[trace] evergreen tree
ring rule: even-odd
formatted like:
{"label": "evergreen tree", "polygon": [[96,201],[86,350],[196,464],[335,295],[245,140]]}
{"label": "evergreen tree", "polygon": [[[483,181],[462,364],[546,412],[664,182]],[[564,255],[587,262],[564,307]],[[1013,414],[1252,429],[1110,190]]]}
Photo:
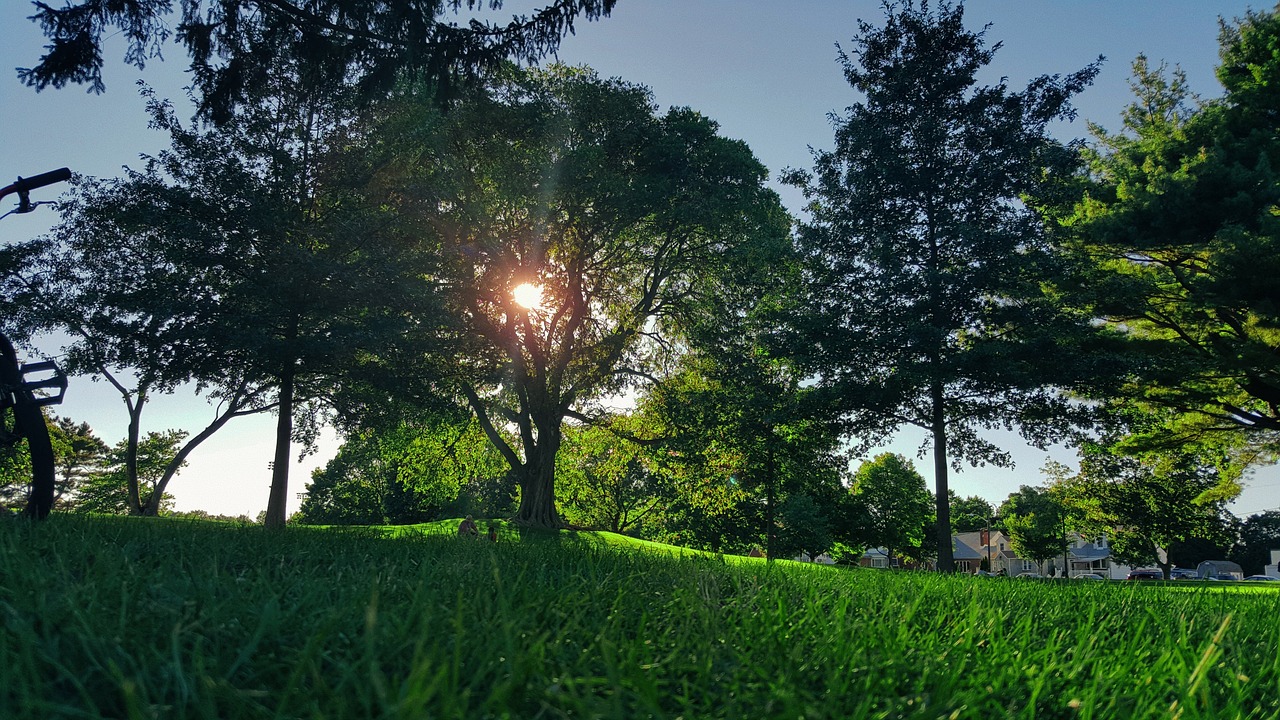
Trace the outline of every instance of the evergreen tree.
{"label": "evergreen tree", "polygon": [[106,460],[109,450],[108,446],[94,434],[91,427],[85,422],[77,423],[69,418],[61,417],[51,424],[49,428],[54,451],[56,473],[55,484],[55,504],[60,502],[63,506],[74,505],[79,490]]}
{"label": "evergreen tree", "polygon": [[1134,103],[1125,111],[1123,129],[1114,134],[1094,125],[1095,142],[1080,193],[1052,210],[1054,236],[1074,262],[1076,272],[1060,283],[1063,301],[1105,322],[1097,332],[1120,340],[1129,362],[1116,382],[1094,389],[1095,397],[1124,399],[1176,412],[1178,421],[1159,440],[1172,446],[1210,432],[1244,432],[1262,460],[1275,455],[1280,424],[1280,313],[1274,282],[1280,274],[1280,220],[1274,210],[1280,202],[1280,138],[1275,134],[1280,96],[1280,11],[1249,14],[1241,21],[1223,26],[1219,72],[1226,94],[1212,101],[1197,103],[1182,72],[1138,58],[1133,67]]}
{"label": "evergreen tree", "polygon": [[[355,83],[365,98],[379,96],[404,76],[419,77],[442,89],[483,69],[492,69],[508,59],[533,62],[555,51],[578,17],[594,20],[608,15],[617,0],[554,0],[529,16],[518,16],[504,26],[478,17],[463,25],[447,21],[446,11],[500,9],[503,0],[183,0],[176,38],[190,56],[194,82],[202,111],[220,123],[230,119],[238,107],[255,104],[259,87],[269,85],[281,67],[297,67],[309,86],[332,89]],[[50,42],[36,66],[17,70],[19,79],[37,89],[86,82],[93,92],[102,92],[103,37],[122,33],[126,43],[125,61],[140,68],[149,60],[157,58],[171,33],[172,0],[80,0],[57,7],[38,2],[33,16]]]}
{"label": "evergreen tree", "polygon": [[791,173],[791,181],[805,188],[811,220],[802,225],[800,239],[809,260],[810,298],[796,339],[823,385],[838,389],[866,447],[882,441],[904,423],[924,428],[932,439],[939,569],[953,569],[947,468],[960,462],[1008,464],[1010,456],[980,436],[985,428],[1018,426],[1033,442],[1042,442],[1067,407],[1053,388],[1074,381],[1060,350],[1077,330],[1042,297],[1040,282],[1050,260],[1038,220],[1023,199],[1042,190],[1047,179],[1072,170],[1074,153],[1048,136],[1048,124],[1071,116],[1068,99],[1089,84],[1099,68],[1096,64],[1066,76],[1041,76],[1016,92],[1003,81],[981,86],[977,79],[1000,46],[964,26],[961,5],[908,2],[887,7],[885,24],[879,28],[862,21],[853,53],[839,53],[845,76],[861,97],[835,122],[835,149],[815,152],[815,174]]}

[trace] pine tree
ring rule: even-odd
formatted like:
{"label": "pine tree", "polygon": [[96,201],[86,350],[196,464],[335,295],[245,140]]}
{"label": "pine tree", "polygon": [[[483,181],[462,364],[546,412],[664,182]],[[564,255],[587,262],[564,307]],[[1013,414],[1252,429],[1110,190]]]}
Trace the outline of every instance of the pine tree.
{"label": "pine tree", "polygon": [[904,423],[922,427],[932,436],[937,506],[938,567],[952,570],[947,471],[960,460],[1007,465],[1010,456],[979,436],[983,428],[1018,426],[1035,440],[1044,440],[1044,423],[1067,407],[1045,383],[1070,381],[1063,368],[1050,377],[1061,320],[1043,300],[1038,283],[1049,259],[1037,219],[1023,199],[1072,167],[1073,152],[1048,136],[1048,123],[1071,116],[1069,99],[1093,80],[1097,63],[1065,77],[1043,75],[1016,92],[1003,81],[981,86],[978,77],[1000,46],[986,46],[985,30],[974,32],[963,26],[963,6],[909,2],[889,7],[883,27],[861,22],[854,53],[839,53],[847,80],[861,96],[835,124],[835,150],[815,152],[815,173],[791,173],[791,180],[805,189],[811,219],[801,226],[801,241],[809,257],[810,309],[798,322],[798,342],[823,383],[839,389],[867,447],[884,439]]}

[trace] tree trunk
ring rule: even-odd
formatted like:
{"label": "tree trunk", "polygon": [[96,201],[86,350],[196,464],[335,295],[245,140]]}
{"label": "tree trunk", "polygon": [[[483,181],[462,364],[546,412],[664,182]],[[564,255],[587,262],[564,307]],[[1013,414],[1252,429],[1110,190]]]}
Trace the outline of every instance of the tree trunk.
{"label": "tree trunk", "polygon": [[294,371],[291,363],[282,374],[279,393],[278,419],[275,451],[272,469],[272,480],[264,524],[267,529],[275,529],[284,528],[286,521],[286,506],[293,420]]}
{"label": "tree trunk", "polygon": [[564,528],[564,523],[556,509],[556,454],[546,452],[540,442],[538,447],[532,454],[533,458],[520,469],[520,509],[513,520],[527,528]]}
{"label": "tree trunk", "polygon": [[138,475],[138,449],[140,437],[140,417],[146,399],[144,392],[139,391],[136,398],[131,402],[126,395],[125,401],[129,412],[129,422],[127,430],[125,466],[129,515],[139,516],[145,514],[141,499]]}
{"label": "tree trunk", "polygon": [[949,512],[947,445],[944,390],[941,380],[934,380],[931,385],[932,405],[931,429],[933,436],[933,447],[936,501],[936,530],[938,550],[937,568],[939,572],[954,573],[954,564]]}
{"label": "tree trunk", "polygon": [[770,433],[767,459],[768,459],[766,483],[766,557],[768,562],[773,562],[775,555],[775,506],[776,502],[775,483],[775,460],[772,442],[773,438],[772,427]]}
{"label": "tree trunk", "polygon": [[558,430],[540,432],[537,444],[526,453],[526,461],[519,469],[519,481],[521,492],[520,506],[512,521],[527,527],[557,529],[565,526],[555,506],[555,461],[559,445]]}

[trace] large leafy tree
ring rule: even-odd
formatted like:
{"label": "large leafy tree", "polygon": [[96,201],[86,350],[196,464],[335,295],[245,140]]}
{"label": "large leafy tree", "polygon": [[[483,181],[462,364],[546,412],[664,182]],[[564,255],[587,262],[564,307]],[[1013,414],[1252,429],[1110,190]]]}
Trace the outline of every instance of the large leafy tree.
{"label": "large leafy tree", "polygon": [[283,525],[292,440],[307,438],[317,416],[315,405],[383,338],[409,335],[401,317],[430,296],[415,281],[411,293],[400,261],[412,256],[418,240],[403,242],[381,208],[371,207],[344,186],[351,167],[330,142],[345,117],[341,102],[282,68],[271,87],[258,88],[263,103],[217,126],[180,124],[166,103],[152,99],[153,125],[171,135],[171,147],[121,179],[81,182],[57,228],[19,284],[43,311],[29,314],[38,329],[64,330],[73,340],[67,350],[72,370],[103,376],[120,391],[130,415],[128,443],[138,446],[142,411],[149,394],[194,382],[218,403],[213,421],[180,448],[148,505],[140,496],[136,463],[126,462],[132,512],[155,514],[166,484],[196,446],[237,416],[276,409],[279,419],[266,524]]}
{"label": "large leafy tree", "polygon": [[662,437],[656,451],[682,479],[677,488],[688,496],[697,496],[700,487],[711,491],[703,499],[715,498],[726,476],[732,480],[732,489],[751,503],[740,507],[754,520],[754,544],[762,538],[768,557],[784,557],[803,550],[818,552],[831,546],[832,532],[848,526],[838,429],[822,389],[803,386],[803,375],[776,333],[776,319],[796,298],[797,265],[793,247],[779,235],[777,243],[749,245],[746,261],[731,263],[729,277],[699,303],[685,340],[686,349],[673,373],[653,388],[641,405],[657,419]]}
{"label": "large leafy tree", "polygon": [[1128,436],[1112,436],[1082,445],[1079,471],[1072,475],[1059,466],[1053,469],[1055,493],[1067,505],[1076,525],[1092,532],[1107,535],[1115,553],[1132,564],[1156,562],[1168,580],[1173,562],[1168,550],[1176,543],[1196,540],[1223,541],[1225,504],[1239,492],[1239,454],[1221,443],[1187,443],[1174,448],[1146,448],[1140,440],[1154,433],[1149,426],[1163,426],[1158,417],[1132,412],[1127,417]]}
{"label": "large leafy tree", "polygon": [[1124,337],[1132,363],[1127,385],[1107,392],[1175,411],[1183,416],[1176,438],[1191,437],[1204,430],[1245,430],[1255,446],[1273,452],[1280,421],[1280,315],[1274,280],[1280,273],[1280,176],[1280,139],[1275,132],[1280,102],[1280,13],[1253,13],[1223,28],[1218,76],[1226,91],[1221,98],[1196,104],[1181,71],[1152,66],[1142,56],[1133,64],[1134,103],[1124,112],[1123,129],[1115,134],[1094,126],[1095,143],[1081,194],[1054,214],[1056,236],[1080,270],[1064,287],[1064,298],[1107,322],[1103,330]]}
{"label": "large leafy tree", "polygon": [[[580,16],[592,21],[609,14],[616,0],[553,0],[529,16],[517,16],[504,26],[477,16],[463,25],[447,20],[448,11],[500,10],[503,0],[183,0],[175,37],[189,55],[201,109],[220,122],[229,119],[237,106],[254,103],[258,88],[269,83],[281,67],[297,67],[309,85],[334,88],[355,83],[366,98],[379,95],[408,73],[440,88],[511,59],[533,62],[555,50]],[[51,42],[35,67],[18,69],[19,79],[37,89],[87,82],[92,91],[102,92],[103,37],[121,33],[126,41],[125,61],[139,67],[160,55],[164,43],[172,34],[173,0],[80,0],[58,7],[35,1],[34,19]]]}
{"label": "large leafy tree", "polygon": [[349,430],[335,457],[323,467],[314,471],[301,507],[299,521],[309,524],[403,524],[437,519],[446,508],[456,507],[460,496],[505,475],[507,469],[473,419],[455,408],[445,411],[409,414],[388,423]]}
{"label": "large leafy tree", "polygon": [[[710,356],[705,349],[683,358],[682,370],[654,388],[643,400],[642,406],[657,419],[656,428],[662,439],[655,444],[660,463],[675,475],[675,492],[695,507],[703,507],[708,516],[730,509],[746,516],[753,527],[749,538],[754,544],[762,541],[768,557],[787,556],[802,549],[820,550],[799,526],[823,525],[822,536],[844,524],[838,437],[815,391],[801,387],[796,373],[784,364],[752,353],[752,348],[737,348],[740,352]],[[815,502],[822,516],[819,520],[805,508],[807,500]],[[810,518],[802,523],[795,514],[804,514]],[[790,508],[793,518],[783,517]]]}
{"label": "large leafy tree", "polygon": [[1040,562],[1061,555],[1066,551],[1068,543],[1067,535],[1068,509],[1057,495],[1046,489],[1022,485],[1017,492],[1011,493],[999,508],[999,514],[1009,537],[1012,548],[1019,556]]}
{"label": "large leafy tree", "polygon": [[957,497],[953,493],[949,503],[953,533],[974,532],[990,526],[995,516],[995,509],[990,503],[980,496]]}
{"label": "large leafy tree", "polygon": [[1068,99],[1092,81],[1097,64],[1066,76],[1043,76],[1014,91],[1003,80],[985,86],[977,79],[1000,46],[988,46],[984,32],[966,29],[961,5],[907,2],[888,6],[883,27],[861,22],[854,52],[839,54],[845,76],[861,97],[835,122],[835,149],[815,152],[814,174],[794,172],[791,179],[805,189],[811,220],[801,226],[801,242],[808,255],[811,299],[800,322],[801,344],[823,384],[840,390],[866,444],[878,443],[905,423],[925,429],[931,437],[937,503],[936,524],[939,569],[953,569],[947,469],[961,462],[1008,464],[1009,456],[982,437],[984,428],[1018,426],[1034,442],[1043,442],[1050,420],[1066,409],[1050,386],[1070,384],[1074,375],[1059,348],[1075,330],[1045,302],[1039,284],[1049,258],[1038,222],[1023,199],[1042,190],[1047,179],[1071,170],[1073,152],[1048,136],[1048,124],[1071,116]]}
{"label": "large leafy tree", "polygon": [[668,477],[656,471],[645,455],[643,445],[635,440],[644,435],[642,415],[620,415],[607,424],[568,427],[559,460],[557,492],[564,517],[572,525],[600,528],[616,532],[633,532],[643,523],[655,520],[670,497]]}
{"label": "large leafy tree", "polygon": [[925,539],[924,532],[931,514],[929,493],[924,478],[916,471],[912,462],[899,454],[883,453],[861,464],[854,476],[853,494],[866,520],[861,539],[869,546],[884,547],[892,558],[893,553],[922,545]]}
{"label": "large leafy tree", "polygon": [[[646,379],[706,297],[725,281],[726,266],[750,256],[745,250],[786,238],[778,197],[763,185],[767,173],[743,143],[718,136],[716,123],[684,107],[659,114],[647,89],[615,80],[604,81],[588,70],[554,67],[547,71],[509,71],[444,116],[420,101],[371,134],[387,152],[380,181],[406,218],[417,217],[423,229],[440,235],[444,263],[435,276],[460,327],[455,385],[520,481],[521,497],[515,520],[533,526],[561,525],[555,502],[555,465],[566,417],[587,422],[602,416],[601,402]],[[515,443],[501,431],[512,427]]]}

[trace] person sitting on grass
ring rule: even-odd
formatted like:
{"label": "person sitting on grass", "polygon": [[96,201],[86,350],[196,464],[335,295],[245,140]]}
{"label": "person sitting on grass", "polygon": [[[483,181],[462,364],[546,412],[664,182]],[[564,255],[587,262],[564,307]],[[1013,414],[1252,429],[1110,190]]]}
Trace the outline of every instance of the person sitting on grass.
{"label": "person sitting on grass", "polygon": [[473,538],[478,537],[479,534],[477,525],[471,515],[467,515],[465,519],[460,523],[457,534],[461,537],[469,537]]}

